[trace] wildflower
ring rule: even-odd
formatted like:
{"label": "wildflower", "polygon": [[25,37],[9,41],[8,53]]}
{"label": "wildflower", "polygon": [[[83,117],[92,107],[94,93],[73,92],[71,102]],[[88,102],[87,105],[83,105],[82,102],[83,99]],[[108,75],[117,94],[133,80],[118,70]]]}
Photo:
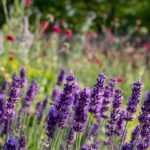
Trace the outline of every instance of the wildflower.
{"label": "wildflower", "polygon": [[61,33],[61,29],[59,27],[55,26],[53,26],[52,29],[55,33],[60,34]]}
{"label": "wildflower", "polygon": [[25,0],[26,6],[29,7],[30,7],[31,3],[31,0]]}
{"label": "wildflower", "polygon": [[60,72],[58,75],[57,81],[57,85],[60,85],[58,86],[62,85],[66,77],[66,68],[64,67]]}
{"label": "wildflower", "polygon": [[106,134],[109,138],[109,136],[113,136],[113,135],[115,131],[115,127],[117,122],[118,122],[120,115],[122,103],[122,99],[123,99],[122,95],[122,91],[120,89],[116,89],[115,91],[115,95],[113,103],[113,109],[110,116],[110,120],[108,121],[108,125],[106,127],[107,129]]}
{"label": "wildflower", "polygon": [[108,85],[105,86],[105,88],[103,96],[102,105],[100,111],[100,117],[104,119],[108,118],[108,115],[104,113],[106,113],[109,109],[109,106],[113,99],[115,90],[116,84],[117,83],[115,78],[111,78]]}
{"label": "wildflower", "polygon": [[52,94],[52,100],[55,101],[56,101],[60,98],[61,92],[59,89],[55,88],[54,87]]}
{"label": "wildflower", "polygon": [[136,110],[137,112],[139,101],[140,103],[141,93],[143,85],[140,81],[139,79],[138,81],[133,83],[132,94],[132,95],[129,99],[129,101],[127,105],[126,111],[126,115],[125,120],[128,121],[132,121],[136,116]]}
{"label": "wildflower", "polygon": [[30,107],[31,104],[35,97],[38,92],[39,88],[37,82],[34,80],[33,80],[30,86],[27,91],[23,104],[23,107],[24,109]]}
{"label": "wildflower", "polygon": [[36,109],[36,113],[37,121],[39,124],[43,116],[43,114],[46,108],[48,100],[48,96],[46,96],[46,98],[42,101],[37,103]]}
{"label": "wildflower", "polygon": [[70,74],[70,75],[66,77],[66,81],[67,81],[65,85],[64,84],[64,88],[63,92],[60,97],[59,106],[58,104],[59,110],[59,119],[58,126],[61,128],[65,128],[67,123],[68,119],[72,104],[73,104],[74,98],[74,94],[76,87],[76,82],[77,82],[71,71]]}
{"label": "wildflower", "polygon": [[20,84],[21,88],[24,88],[26,86],[27,82],[27,80],[25,68],[21,68],[20,73]]}
{"label": "wildflower", "polygon": [[72,37],[73,34],[71,29],[65,29],[65,33],[68,38]]}
{"label": "wildflower", "polygon": [[14,41],[15,40],[13,35],[8,35],[7,38],[7,40],[13,43]]}
{"label": "wildflower", "polygon": [[101,75],[100,73],[97,79],[97,82],[94,86],[94,88],[91,92],[91,98],[90,107],[89,111],[96,116],[97,116],[100,110],[101,105],[104,92],[104,88],[105,80],[106,77],[105,74],[101,73]]}
{"label": "wildflower", "polygon": [[9,138],[10,139],[6,142],[5,142],[4,146],[4,150],[17,150],[18,146],[18,143],[16,139],[11,135]]}
{"label": "wildflower", "polygon": [[13,122],[15,114],[15,110],[14,109],[15,105],[19,99],[20,99],[22,95],[21,96],[20,82],[20,78],[16,76],[15,72],[12,78],[12,84],[9,92],[9,96],[7,104],[7,119],[9,126],[9,131],[13,130],[12,129]]}
{"label": "wildflower", "polygon": [[126,110],[124,110],[120,113],[120,117],[116,124],[115,133],[117,136],[121,136],[123,134],[125,125],[125,120],[124,119],[126,114]]}
{"label": "wildflower", "polygon": [[58,122],[59,119],[58,112],[55,106],[53,104],[50,108],[49,112],[46,119],[46,133],[47,135],[49,140],[53,138],[55,130],[57,126],[56,126]]}
{"label": "wildflower", "polygon": [[75,131],[72,127],[71,129],[68,136],[67,140],[67,144],[70,146],[73,145],[75,137]]}
{"label": "wildflower", "polygon": [[85,129],[88,117],[87,112],[88,112],[89,104],[90,100],[89,102],[90,94],[90,87],[89,89],[88,87],[84,89],[80,94],[80,95],[77,106],[75,108],[75,113],[73,121],[73,129],[77,132],[83,132]]}
{"label": "wildflower", "polygon": [[21,136],[19,140],[19,150],[26,150],[26,144],[27,140],[25,136]]}

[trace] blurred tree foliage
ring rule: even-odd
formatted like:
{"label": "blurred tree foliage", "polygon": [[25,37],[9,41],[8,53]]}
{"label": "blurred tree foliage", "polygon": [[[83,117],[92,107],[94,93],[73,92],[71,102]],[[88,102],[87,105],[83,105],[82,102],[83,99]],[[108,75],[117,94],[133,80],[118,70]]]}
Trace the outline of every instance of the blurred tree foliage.
{"label": "blurred tree foliage", "polygon": [[[42,17],[45,18],[45,17],[48,13],[52,14],[58,19],[62,19],[66,20],[69,24],[69,26],[75,30],[79,30],[83,24],[86,18],[88,13],[91,11],[96,13],[96,18],[93,23],[92,28],[93,28],[99,31],[101,30],[102,24],[104,24],[108,27],[112,27],[113,29],[113,22],[122,20],[121,21],[120,30],[124,31],[128,25],[135,25],[136,20],[138,19],[142,20],[142,25],[150,29],[150,0],[31,0],[32,2],[32,6],[40,8],[39,9],[41,13],[42,11]],[[2,6],[2,3],[0,3],[0,24],[4,23],[4,18]],[[13,3],[12,0],[7,0],[7,4],[8,6]],[[103,19],[105,18],[107,14],[107,19]]]}

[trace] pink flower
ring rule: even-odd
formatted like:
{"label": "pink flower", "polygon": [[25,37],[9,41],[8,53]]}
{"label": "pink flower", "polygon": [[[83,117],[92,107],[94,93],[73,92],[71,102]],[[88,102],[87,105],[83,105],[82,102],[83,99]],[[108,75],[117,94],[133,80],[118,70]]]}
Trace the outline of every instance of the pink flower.
{"label": "pink flower", "polygon": [[31,0],[26,0],[25,3],[26,1],[26,6],[29,7],[30,7],[31,3]]}
{"label": "pink flower", "polygon": [[54,27],[53,25],[52,30],[58,34],[62,33],[61,32],[61,29],[59,27],[55,26]]}
{"label": "pink flower", "polygon": [[46,31],[49,27],[49,26],[48,22],[44,21],[43,22],[42,20],[41,25],[42,26],[40,31],[43,35],[47,32]]}
{"label": "pink flower", "polygon": [[9,42],[14,42],[14,36],[12,35],[8,35],[7,38],[7,40],[11,41]]}
{"label": "pink flower", "polygon": [[68,37],[72,37],[73,34],[71,29],[65,29],[65,33],[67,36]]}

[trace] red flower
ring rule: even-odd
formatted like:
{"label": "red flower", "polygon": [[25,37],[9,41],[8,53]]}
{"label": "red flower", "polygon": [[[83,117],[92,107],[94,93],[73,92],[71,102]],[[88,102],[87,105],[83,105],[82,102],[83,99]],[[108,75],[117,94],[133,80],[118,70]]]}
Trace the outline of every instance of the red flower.
{"label": "red flower", "polygon": [[120,77],[118,77],[116,78],[118,83],[123,83],[124,82],[124,78]]}
{"label": "red flower", "polygon": [[11,41],[9,42],[14,42],[14,36],[12,35],[8,35],[7,38],[7,40]]}
{"label": "red flower", "polygon": [[10,56],[9,59],[9,61],[14,61],[14,57],[12,56]]}
{"label": "red flower", "polygon": [[73,34],[71,29],[65,29],[65,33],[67,36],[68,37],[72,37]]}
{"label": "red flower", "polygon": [[41,24],[44,28],[44,29],[48,29],[49,25],[48,22],[44,21],[42,21]]}
{"label": "red flower", "polygon": [[61,29],[59,27],[55,26],[54,27],[53,25],[52,30],[58,34],[62,33],[61,32]]}
{"label": "red flower", "polygon": [[29,7],[30,7],[31,3],[31,0],[26,0],[26,6]]}

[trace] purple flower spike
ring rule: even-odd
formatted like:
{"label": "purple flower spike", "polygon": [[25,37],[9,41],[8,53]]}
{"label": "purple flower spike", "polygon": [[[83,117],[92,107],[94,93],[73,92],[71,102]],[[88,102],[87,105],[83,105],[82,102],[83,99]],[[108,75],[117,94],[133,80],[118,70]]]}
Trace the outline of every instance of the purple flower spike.
{"label": "purple flower spike", "polygon": [[46,133],[48,137],[48,139],[52,139],[54,135],[55,129],[56,129],[59,118],[58,117],[58,112],[55,106],[52,105],[49,111],[46,121]]}
{"label": "purple flower spike", "polygon": [[103,97],[104,91],[105,80],[106,78],[105,74],[101,73],[101,75],[100,73],[97,79],[97,82],[94,86],[94,88],[91,93],[91,98],[90,109],[89,111],[93,114],[95,115],[93,116],[98,116],[100,109]]}
{"label": "purple flower spike", "polygon": [[75,137],[75,131],[72,127],[71,129],[68,136],[67,142],[69,146],[73,145]]}
{"label": "purple flower spike", "polygon": [[27,140],[25,136],[21,136],[19,140],[19,150],[26,150],[26,144]]}
{"label": "purple flower spike", "polygon": [[11,135],[9,139],[6,143],[5,141],[4,148],[4,150],[17,150],[18,146],[18,143],[16,139],[12,136]]}
{"label": "purple flower spike", "polygon": [[67,81],[65,85],[64,84],[64,89],[62,94],[61,94],[59,102],[57,102],[58,104],[58,106],[57,106],[59,110],[59,119],[58,126],[61,128],[65,128],[67,124],[70,112],[74,99],[74,95],[76,87],[76,82],[77,82],[71,71],[69,76],[67,76],[66,81]]}
{"label": "purple flower spike", "polygon": [[146,94],[144,102],[142,107],[142,111],[139,117],[138,118],[140,123],[142,124],[145,123],[143,124],[148,123],[150,123],[150,92],[149,90]]}
{"label": "purple flower spike", "polygon": [[82,146],[81,150],[92,150],[92,146],[86,144]]}
{"label": "purple flower spike", "polygon": [[138,108],[138,105],[140,101],[142,88],[143,86],[142,81],[141,83],[140,78],[138,81],[133,83],[132,94],[133,95],[129,98],[129,102],[128,102],[126,110],[127,112],[125,119],[127,121],[132,121],[136,116],[136,112]]}
{"label": "purple flower spike", "polygon": [[57,85],[60,85],[58,86],[62,85],[66,77],[66,68],[64,67],[60,72],[57,79]]}
{"label": "purple flower spike", "polygon": [[110,120],[108,121],[108,125],[105,127],[107,128],[106,135],[108,136],[112,136],[114,134],[115,130],[116,124],[118,121],[120,117],[121,108],[122,104],[122,98],[123,100],[122,91],[120,89],[116,89],[115,91],[115,95],[113,103],[113,109],[111,113]]}
{"label": "purple flower spike", "polygon": [[54,87],[52,94],[52,100],[55,101],[56,101],[60,98],[61,92],[59,89],[55,88]]}
{"label": "purple flower spike", "polygon": [[126,110],[123,110],[120,115],[120,117],[116,124],[116,128],[115,133],[117,136],[122,136],[122,135],[124,131],[125,124],[125,120],[124,119],[126,114]]}
{"label": "purple flower spike", "polygon": [[113,98],[112,95],[113,97],[111,88],[108,84],[106,87],[105,85],[105,92],[104,90],[102,105],[100,111],[100,117],[104,119],[108,118],[108,115],[104,113],[106,113],[109,109],[109,106],[112,101]]}
{"label": "purple flower spike", "polygon": [[8,84],[7,80],[5,80],[2,85],[1,90],[1,92],[5,92],[8,86]]}
{"label": "purple flower spike", "polygon": [[0,131],[2,131],[6,120],[6,102],[5,95],[2,90],[1,92],[0,90]]}
{"label": "purple flower spike", "polygon": [[77,105],[75,109],[75,113],[73,123],[73,127],[76,132],[83,132],[85,129],[88,117],[87,113],[89,108],[90,92],[90,88],[89,87],[85,88],[80,94],[80,97]]}
{"label": "purple flower spike", "polygon": [[21,88],[24,88],[27,84],[27,80],[25,68],[23,68],[25,67],[21,68],[20,73],[20,84]]}
{"label": "purple flower spike", "polygon": [[12,131],[13,123],[15,115],[15,108],[14,110],[15,105],[17,102],[21,97],[22,96],[20,86],[20,78],[16,76],[15,72],[12,78],[12,84],[9,92],[9,96],[7,104],[7,120],[5,124],[8,124],[9,126],[8,130],[9,130],[10,133]]}
{"label": "purple flower spike", "polygon": [[39,88],[37,82],[34,80],[33,80],[28,90],[27,91],[26,96],[23,103],[23,107],[24,109],[30,107],[30,106],[32,103],[34,99],[38,92]]}
{"label": "purple flower spike", "polygon": [[37,103],[36,110],[37,123],[39,124],[41,122],[43,115],[44,112],[46,108],[48,101],[48,96],[46,96],[46,98],[42,101]]}

